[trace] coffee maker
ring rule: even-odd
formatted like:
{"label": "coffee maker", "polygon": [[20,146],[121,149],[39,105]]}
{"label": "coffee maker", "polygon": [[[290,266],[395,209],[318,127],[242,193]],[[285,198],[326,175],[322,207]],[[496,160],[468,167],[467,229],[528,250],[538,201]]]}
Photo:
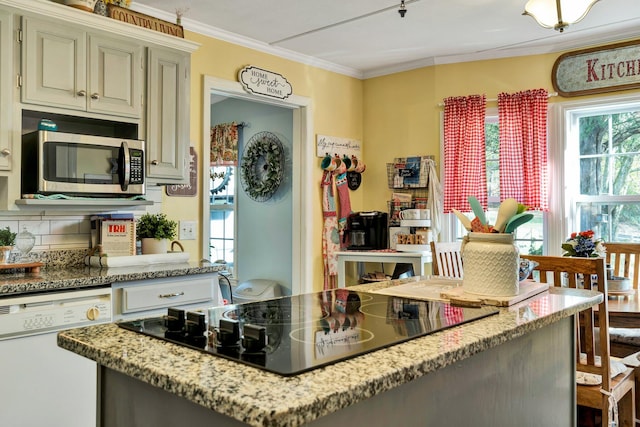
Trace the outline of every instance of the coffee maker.
{"label": "coffee maker", "polygon": [[372,211],[370,212],[359,212],[350,214],[347,218],[347,226],[344,233],[343,239],[343,243],[347,243],[347,250],[369,250],[386,249],[388,244],[388,214],[385,212]]}

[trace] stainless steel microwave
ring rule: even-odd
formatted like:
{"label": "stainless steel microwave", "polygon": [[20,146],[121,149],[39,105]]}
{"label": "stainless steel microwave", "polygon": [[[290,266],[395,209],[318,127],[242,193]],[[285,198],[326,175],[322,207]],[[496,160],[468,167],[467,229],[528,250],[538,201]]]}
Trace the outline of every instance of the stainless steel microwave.
{"label": "stainless steel microwave", "polygon": [[24,134],[22,138],[22,194],[41,194],[45,195],[60,194],[93,197],[108,197],[145,195],[144,162],[144,141],[139,140],[76,134],[40,130],[35,132]]}

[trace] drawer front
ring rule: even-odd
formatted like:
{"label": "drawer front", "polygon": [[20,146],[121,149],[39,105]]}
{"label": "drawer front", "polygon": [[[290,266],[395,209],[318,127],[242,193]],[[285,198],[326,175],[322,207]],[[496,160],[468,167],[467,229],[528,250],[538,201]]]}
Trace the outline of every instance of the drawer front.
{"label": "drawer front", "polygon": [[210,276],[208,278],[177,280],[165,283],[126,287],[122,288],[122,313],[126,313],[135,312],[202,302],[210,302],[213,298],[213,282]]}

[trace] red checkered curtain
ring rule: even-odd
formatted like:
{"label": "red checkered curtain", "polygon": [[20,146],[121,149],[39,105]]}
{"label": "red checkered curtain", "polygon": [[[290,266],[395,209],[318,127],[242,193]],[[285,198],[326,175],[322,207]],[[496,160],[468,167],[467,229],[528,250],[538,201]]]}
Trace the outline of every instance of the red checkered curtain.
{"label": "red checkered curtain", "polygon": [[514,198],[532,210],[549,211],[548,193],[547,118],[548,94],[545,89],[536,89],[513,94],[500,93],[498,97],[499,129],[499,144],[500,196],[501,200],[508,198]]}
{"label": "red checkered curtain", "polygon": [[238,156],[238,126],[236,122],[219,124],[210,128],[210,166],[217,166],[226,165],[229,166],[237,166]]}
{"label": "red checkered curtain", "polygon": [[487,207],[487,190],[485,166],[485,121],[486,99],[485,95],[472,95],[470,96],[445,98],[444,103],[444,187],[443,213],[449,213],[453,209],[469,211],[468,196],[475,196],[483,207]]}

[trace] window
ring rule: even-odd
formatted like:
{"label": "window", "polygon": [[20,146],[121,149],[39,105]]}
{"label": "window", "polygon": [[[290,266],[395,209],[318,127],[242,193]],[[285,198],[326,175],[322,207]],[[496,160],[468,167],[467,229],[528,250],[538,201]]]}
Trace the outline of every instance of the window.
{"label": "window", "polygon": [[623,242],[640,241],[640,102],[630,103],[612,103],[591,107],[570,109],[567,118],[567,145],[565,163],[566,198],[570,208],[570,223],[573,228],[569,232],[591,229],[595,231],[596,235],[607,241]]}
{"label": "window", "polygon": [[211,261],[222,260],[226,261],[228,267],[233,267],[234,263],[234,232],[235,210],[235,192],[236,172],[237,168],[234,166],[215,166],[210,168],[210,249],[210,257]]}
{"label": "window", "polygon": [[[485,121],[486,171],[488,198],[488,210],[486,214],[488,223],[494,223],[497,216],[497,211],[500,204],[499,150],[499,128],[497,115],[489,115]],[[534,218],[529,222],[517,228],[516,231],[515,241],[519,249],[521,254],[542,254],[543,242],[543,214],[538,211],[532,211]],[[456,219],[454,225],[456,232],[455,234],[459,240],[467,233]],[[455,218],[454,214],[449,216]],[[472,218],[472,214],[468,214]]]}

